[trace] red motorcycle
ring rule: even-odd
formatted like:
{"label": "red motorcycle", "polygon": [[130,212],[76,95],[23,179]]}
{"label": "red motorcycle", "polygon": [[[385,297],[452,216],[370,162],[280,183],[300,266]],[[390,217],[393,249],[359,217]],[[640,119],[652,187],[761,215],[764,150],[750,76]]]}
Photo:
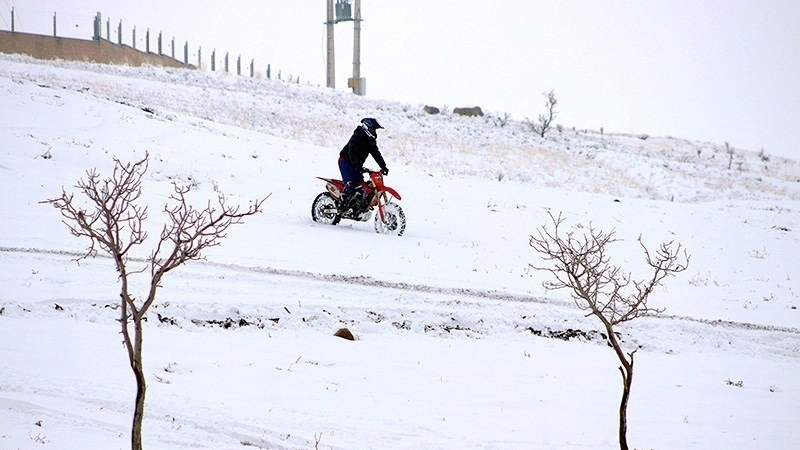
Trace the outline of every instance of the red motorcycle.
{"label": "red motorcycle", "polygon": [[382,172],[365,169],[365,173],[369,174],[369,180],[360,184],[356,189],[356,199],[352,205],[344,205],[342,201],[342,194],[345,185],[343,181],[335,179],[316,177],[326,183],[326,191],[319,194],[313,201],[311,211],[312,218],[315,222],[336,225],[343,219],[366,222],[370,219],[373,210],[377,208],[377,213],[375,217],[375,231],[379,233],[401,236],[405,230],[406,220],[403,210],[399,205],[391,201],[392,197],[401,200],[400,194],[392,188],[384,185]]}

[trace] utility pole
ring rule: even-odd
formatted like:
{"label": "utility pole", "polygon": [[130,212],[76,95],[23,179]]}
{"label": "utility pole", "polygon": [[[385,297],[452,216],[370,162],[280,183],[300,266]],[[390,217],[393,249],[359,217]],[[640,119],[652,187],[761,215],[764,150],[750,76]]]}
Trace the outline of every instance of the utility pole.
{"label": "utility pole", "polygon": [[361,0],[355,0],[354,5],[354,32],[353,65],[353,75],[347,86],[352,88],[354,93],[358,95],[365,95],[366,86],[365,80],[360,77],[360,52],[361,20]]}
{"label": "utility pole", "polygon": [[334,0],[327,0],[327,19],[325,23],[327,32],[327,50],[326,73],[327,87],[335,90],[335,56],[334,33],[334,25],[343,21],[354,21],[353,58],[353,76],[348,79],[348,87],[352,88],[353,92],[358,95],[365,95],[366,85],[365,79],[361,78],[360,69],[361,60],[360,56],[361,24],[361,0],[355,0],[354,6],[350,4],[352,0],[337,0],[334,11]]}
{"label": "utility pole", "polygon": [[326,23],[327,33],[327,54],[326,58],[327,80],[327,87],[335,90],[335,58],[334,35],[334,11],[333,0],[327,0],[327,19]]}

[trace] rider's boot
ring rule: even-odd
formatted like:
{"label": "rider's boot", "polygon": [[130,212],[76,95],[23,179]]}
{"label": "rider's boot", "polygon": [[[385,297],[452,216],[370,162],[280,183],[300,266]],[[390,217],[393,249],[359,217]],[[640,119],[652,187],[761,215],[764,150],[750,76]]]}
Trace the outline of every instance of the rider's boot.
{"label": "rider's boot", "polygon": [[342,213],[346,212],[354,206],[356,202],[357,198],[356,194],[354,193],[351,194],[343,193],[339,205],[339,212]]}
{"label": "rider's boot", "polygon": [[341,214],[345,212],[352,207],[356,192],[353,186],[352,182],[347,182],[344,188],[341,193],[341,197],[340,201],[338,205],[338,209]]}
{"label": "rider's boot", "polygon": [[370,208],[370,204],[373,197],[372,195],[366,195],[366,193],[360,197],[359,206],[360,210],[365,211],[369,209]]}

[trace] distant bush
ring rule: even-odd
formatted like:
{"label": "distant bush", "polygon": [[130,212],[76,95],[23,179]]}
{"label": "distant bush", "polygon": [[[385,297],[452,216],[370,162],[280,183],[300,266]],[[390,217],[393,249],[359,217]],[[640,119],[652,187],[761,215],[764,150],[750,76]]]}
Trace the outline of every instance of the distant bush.
{"label": "distant bush", "polygon": [[508,123],[511,117],[509,113],[498,113],[497,115],[493,115],[489,116],[495,125],[501,128],[505,127]]}
{"label": "distant bush", "polygon": [[533,122],[526,118],[526,122],[532,131],[538,134],[539,136],[544,137],[546,133],[550,128],[553,120],[557,114],[555,108],[557,104],[557,99],[553,90],[542,94],[546,99],[545,107],[547,111],[543,114],[540,114],[537,122]]}

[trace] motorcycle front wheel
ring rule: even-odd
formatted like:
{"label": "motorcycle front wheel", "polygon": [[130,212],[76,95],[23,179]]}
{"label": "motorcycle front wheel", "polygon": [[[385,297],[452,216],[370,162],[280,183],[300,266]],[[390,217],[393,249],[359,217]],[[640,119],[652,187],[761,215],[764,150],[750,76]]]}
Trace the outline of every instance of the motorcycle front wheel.
{"label": "motorcycle front wheel", "polygon": [[313,220],[320,223],[329,224],[333,223],[336,216],[337,210],[336,202],[330,193],[326,192],[322,192],[313,201],[311,209],[311,215]]}
{"label": "motorcycle front wheel", "polygon": [[394,235],[398,236],[402,236],[406,226],[406,219],[403,211],[401,207],[394,203],[388,203],[383,207],[384,211],[384,219],[382,221],[379,213],[375,213],[375,230],[377,233]]}

